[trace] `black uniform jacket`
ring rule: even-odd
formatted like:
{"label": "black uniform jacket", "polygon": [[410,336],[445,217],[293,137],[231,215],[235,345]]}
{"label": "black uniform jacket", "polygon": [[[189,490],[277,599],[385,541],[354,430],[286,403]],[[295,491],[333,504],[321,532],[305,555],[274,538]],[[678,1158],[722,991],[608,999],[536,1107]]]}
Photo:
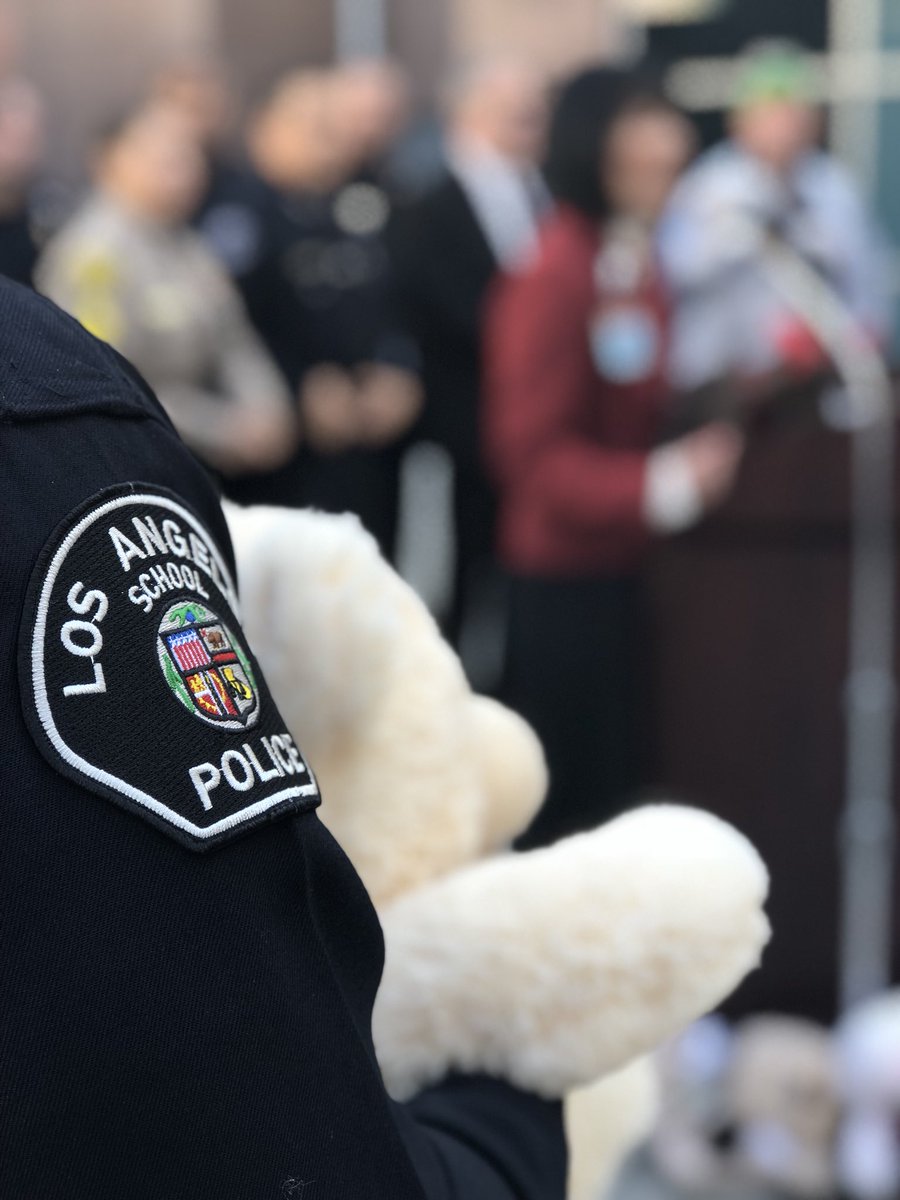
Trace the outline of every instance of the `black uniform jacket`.
{"label": "black uniform jacket", "polygon": [[[253,173],[232,172],[221,179],[197,225],[235,280],[254,324],[295,392],[311,369],[328,363],[351,371],[366,363],[380,363],[416,372],[419,361],[414,343],[402,328],[393,305],[392,272],[385,234],[392,205],[388,191],[360,177],[333,193],[291,193],[276,189]],[[228,482],[229,492],[240,502],[316,507],[335,512],[354,511],[390,555],[393,545],[397,503],[397,445],[381,449],[353,448],[338,454],[318,454],[305,443],[284,468]]]}
{"label": "black uniform jacket", "polygon": [[499,267],[464,190],[455,177],[448,173],[440,182],[398,214],[393,229],[397,305],[421,349],[427,404],[425,432],[448,449],[459,469],[481,473],[480,420],[483,323],[486,298]]}
{"label": "black uniform jacket", "polygon": [[494,1200],[562,1196],[565,1163],[559,1109],[491,1080],[454,1078],[402,1109],[386,1097],[374,1058],[369,1023],[384,953],[377,918],[355,872],[317,817],[318,789],[298,743],[284,726],[241,629],[229,539],[214,490],[143,383],[122,360],[43,299],[0,280],[0,648],[0,925],[0,1195],[7,1200],[440,1200]]}

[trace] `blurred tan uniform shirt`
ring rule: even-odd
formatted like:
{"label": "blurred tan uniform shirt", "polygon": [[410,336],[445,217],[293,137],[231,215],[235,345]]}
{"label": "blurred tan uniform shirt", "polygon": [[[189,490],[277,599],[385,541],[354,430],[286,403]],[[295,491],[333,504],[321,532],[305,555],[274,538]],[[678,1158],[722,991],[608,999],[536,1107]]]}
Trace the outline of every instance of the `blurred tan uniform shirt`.
{"label": "blurred tan uniform shirt", "polygon": [[120,351],[147,378],[184,440],[212,465],[228,467],[235,436],[229,419],[239,410],[265,418],[291,411],[287,385],[250,324],[238,293],[200,238],[188,228],[170,228],[135,218],[99,194],[87,202],[48,246],[37,268],[36,287],[79,320],[88,330]]}

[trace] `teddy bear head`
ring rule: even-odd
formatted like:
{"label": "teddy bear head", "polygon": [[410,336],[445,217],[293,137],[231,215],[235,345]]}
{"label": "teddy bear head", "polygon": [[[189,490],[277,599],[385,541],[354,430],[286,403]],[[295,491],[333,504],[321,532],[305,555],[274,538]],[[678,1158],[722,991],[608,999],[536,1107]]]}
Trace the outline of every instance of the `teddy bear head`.
{"label": "teddy bear head", "polygon": [[459,662],[421,600],[382,559],[376,544],[354,517],[260,508],[228,512],[240,564],[245,631],[264,667],[270,687],[289,728],[303,731],[303,754],[314,766],[325,800],[321,816],[354,863],[377,906],[499,849],[526,827],[544,799],[548,776],[541,746],[527,724],[499,703],[473,694]]}

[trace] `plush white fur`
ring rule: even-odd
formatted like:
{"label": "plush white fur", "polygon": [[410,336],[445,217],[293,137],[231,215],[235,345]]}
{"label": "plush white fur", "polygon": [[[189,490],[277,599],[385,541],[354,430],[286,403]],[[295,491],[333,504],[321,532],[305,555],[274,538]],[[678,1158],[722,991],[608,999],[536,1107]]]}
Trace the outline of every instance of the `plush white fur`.
{"label": "plush white fur", "polygon": [[396,901],[381,912],[388,950],[385,974],[375,1010],[375,1045],[391,1092],[403,1098],[450,1069],[487,1070],[546,1096],[561,1096],[627,1064],[721,1001],[758,962],[769,933],[762,907],[767,891],[767,873],[746,839],[715,818],[699,811],[661,806],[637,810],[592,833],[568,839],[548,849],[486,860]]}
{"label": "plush white fur", "polygon": [[377,905],[499,848],[530,822],[546,791],[546,768],[537,738],[519,717],[489,700],[473,696],[456,655],[443,643],[433,619],[414,592],[382,561],[376,544],[354,517],[265,508],[243,510],[229,507],[227,512],[238,561],[244,627],[290,730],[295,732],[327,798],[321,815],[355,865]]}
{"label": "plush white fur", "polygon": [[567,1098],[565,1109],[567,1139],[570,1147],[570,1157],[567,1194],[568,1200],[600,1200],[610,1191],[625,1160],[651,1132],[660,1107],[660,1089],[657,1069],[649,1059],[642,1058],[588,1088],[571,1093]]}
{"label": "plush white fur", "polygon": [[762,906],[768,888],[765,869],[749,843],[724,823],[698,811],[662,806],[636,811],[598,830],[527,855],[495,854],[528,824],[546,792],[546,768],[538,741],[523,721],[497,704],[472,695],[459,664],[418,597],[389,568],[354,518],[270,509],[229,510],[243,596],[244,627],[284,716],[320,779],[325,799],[321,815],[347,851],[378,906],[386,936],[386,969],[374,1016],[376,1046],[388,1087],[404,1097],[453,1068],[491,1072],[547,1097],[571,1094],[568,1107],[573,1156],[572,1200],[586,1200],[594,1183],[610,1180],[622,1155],[650,1120],[652,1087],[645,1066],[622,1072],[599,1086],[584,1086],[619,1069],[719,1002],[756,964],[769,933]]}

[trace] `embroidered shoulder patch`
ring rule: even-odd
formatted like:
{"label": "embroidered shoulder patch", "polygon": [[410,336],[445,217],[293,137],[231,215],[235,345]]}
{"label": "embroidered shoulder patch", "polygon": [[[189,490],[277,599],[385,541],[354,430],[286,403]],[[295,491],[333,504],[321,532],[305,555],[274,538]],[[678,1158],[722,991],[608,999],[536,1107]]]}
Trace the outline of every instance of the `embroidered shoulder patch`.
{"label": "embroidered shoulder patch", "polygon": [[223,556],[199,519],[172,492],[140,483],[106,490],[85,503],[55,530],[35,568],[27,596],[20,641],[19,664],[24,711],[30,731],[45,758],[64,775],[141,816],[193,850],[206,850],[287,812],[305,810],[320,803],[316,781],[286,729],[241,630],[235,586]]}

